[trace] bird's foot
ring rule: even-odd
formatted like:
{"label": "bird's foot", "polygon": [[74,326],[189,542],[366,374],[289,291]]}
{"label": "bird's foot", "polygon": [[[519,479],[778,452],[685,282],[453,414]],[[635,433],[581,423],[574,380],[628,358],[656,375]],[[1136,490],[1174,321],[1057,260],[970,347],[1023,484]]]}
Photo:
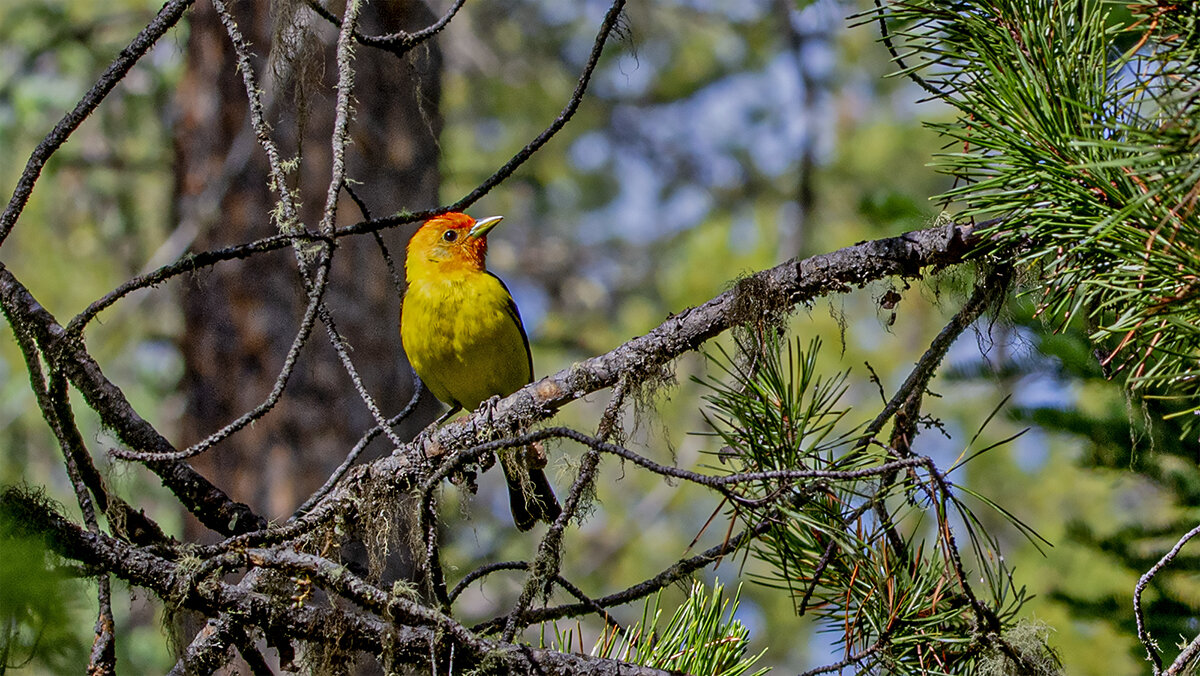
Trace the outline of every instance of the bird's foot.
{"label": "bird's foot", "polygon": [[[488,438],[492,438],[496,436],[494,428],[495,413],[497,405],[500,400],[500,396],[493,396],[481,403],[480,410],[485,414],[486,423],[484,426],[484,431],[488,432]],[[480,430],[476,426],[475,433],[477,439],[483,439],[480,435]]]}

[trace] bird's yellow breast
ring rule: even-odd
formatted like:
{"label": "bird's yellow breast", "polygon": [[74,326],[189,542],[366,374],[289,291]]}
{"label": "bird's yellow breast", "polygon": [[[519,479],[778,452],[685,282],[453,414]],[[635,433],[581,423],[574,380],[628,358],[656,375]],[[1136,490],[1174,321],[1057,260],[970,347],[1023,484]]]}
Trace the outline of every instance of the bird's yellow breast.
{"label": "bird's yellow breast", "polygon": [[527,343],[515,306],[507,290],[497,278],[485,272],[472,270],[456,270],[433,278],[410,279],[402,310],[401,325],[402,343],[414,370],[431,392],[440,400],[471,410],[492,396],[507,396],[532,380],[532,374]]}

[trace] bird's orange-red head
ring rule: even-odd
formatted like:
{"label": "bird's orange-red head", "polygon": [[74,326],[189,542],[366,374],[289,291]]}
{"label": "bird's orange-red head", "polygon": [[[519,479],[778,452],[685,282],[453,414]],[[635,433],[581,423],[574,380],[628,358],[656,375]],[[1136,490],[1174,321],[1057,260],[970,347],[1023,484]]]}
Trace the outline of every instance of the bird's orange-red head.
{"label": "bird's orange-red head", "polygon": [[428,219],[409,241],[406,264],[410,277],[416,272],[435,269],[445,271],[456,268],[484,270],[487,250],[487,234],[502,218],[497,216],[477,221],[464,213],[450,212]]}

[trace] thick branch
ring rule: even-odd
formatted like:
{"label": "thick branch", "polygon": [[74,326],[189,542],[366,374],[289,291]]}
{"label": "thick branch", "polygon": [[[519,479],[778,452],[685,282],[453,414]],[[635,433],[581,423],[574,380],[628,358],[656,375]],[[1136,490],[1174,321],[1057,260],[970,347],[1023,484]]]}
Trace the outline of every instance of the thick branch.
{"label": "thick branch", "polygon": [[919,277],[925,268],[940,268],[967,261],[976,242],[974,233],[983,226],[961,225],[950,228],[936,227],[858,244],[799,261],[795,259],[742,279],[729,290],[703,304],[674,315],[647,334],[631,340],[609,352],[584,361],[538,381],[499,401],[490,413],[476,414],[439,429],[422,450],[430,457],[449,449],[465,448],[481,442],[480,431],[491,431],[493,435],[516,432],[534,422],[547,419],[563,406],[590,393],[612,386],[624,375],[636,383],[661,368],[665,364],[736,325],[753,322],[829,294],[847,292],[888,276]]}
{"label": "thick branch", "polygon": [[937,227],[855,245],[799,261],[794,259],[740,280],[730,290],[701,305],[672,316],[655,329],[608,352],[579,363],[529,385],[496,403],[489,412],[475,413],[431,432],[386,457],[351,471],[342,484],[300,521],[322,520],[332,510],[351,509],[359,496],[370,493],[380,482],[407,491],[452,452],[481,445],[489,439],[515,436],[532,424],[552,417],[559,408],[588,394],[614,385],[622,375],[637,382],[677,357],[734,326],[755,321],[831,293],[844,292],[888,276],[917,277],[927,268],[941,268],[970,260],[976,241],[974,233],[982,226],[962,225]]}
{"label": "thick branch", "polygon": [[427,664],[432,657],[445,665],[453,655],[453,664],[463,669],[484,666],[512,673],[567,674],[590,673],[629,676],[667,676],[667,672],[611,660],[571,654],[479,638],[467,643],[454,633],[436,633],[431,629],[387,622],[376,617],[308,604],[294,604],[212,579],[197,583],[171,562],[104,535],[83,530],[38,501],[12,489],[0,495],[0,511],[12,515],[21,535],[41,538],[55,553],[111,573],[131,584],[151,590],[171,606],[192,609],[210,616],[223,612],[242,618],[246,626],[259,626],[268,636],[279,635],[325,643],[335,638],[344,651],[359,650],[379,654],[386,649],[397,661],[415,665]]}
{"label": "thick branch", "polygon": [[[119,387],[108,380],[80,340],[71,338],[52,316],[4,265],[0,262],[0,307],[11,326],[30,333],[49,362],[66,376],[100,417],[103,424],[114,431],[123,442],[136,449],[167,453],[176,452],[170,442],[136,412]],[[245,504],[236,502],[185,463],[176,461],[146,463],[188,510],[214,531],[227,535],[263,528],[267,524]]]}

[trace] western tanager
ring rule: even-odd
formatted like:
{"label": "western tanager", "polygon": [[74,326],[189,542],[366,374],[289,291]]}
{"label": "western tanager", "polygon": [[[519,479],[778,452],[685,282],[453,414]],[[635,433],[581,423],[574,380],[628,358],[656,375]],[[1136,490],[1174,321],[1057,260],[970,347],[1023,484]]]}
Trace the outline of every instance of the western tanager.
{"label": "western tanager", "polygon": [[[528,340],[517,308],[504,282],[486,270],[487,234],[502,218],[498,216],[477,221],[463,213],[447,213],[426,221],[409,242],[406,261],[407,286],[401,317],[401,339],[411,365],[432,394],[452,408],[443,419],[460,409],[473,410],[492,396],[506,396],[532,381],[532,360]],[[501,454],[501,462],[506,478],[514,522],[519,530],[529,530],[538,519],[549,523],[560,514],[560,508],[542,467],[546,462],[537,449],[527,448]]]}

